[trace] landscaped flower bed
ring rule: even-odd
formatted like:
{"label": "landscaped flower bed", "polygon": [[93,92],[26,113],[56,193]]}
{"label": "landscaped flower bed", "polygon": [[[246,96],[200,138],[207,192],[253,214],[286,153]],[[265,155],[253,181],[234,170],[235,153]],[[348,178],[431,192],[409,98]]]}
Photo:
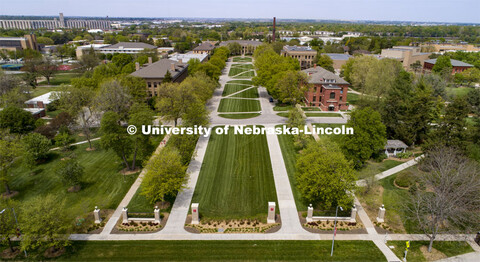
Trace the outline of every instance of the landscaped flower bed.
{"label": "landscaped flower bed", "polygon": [[123,223],[117,226],[117,229],[121,231],[131,232],[138,231],[148,232],[151,231],[156,231],[162,228],[162,227],[159,223],[149,222],[140,222],[138,223],[133,221],[128,223]]}

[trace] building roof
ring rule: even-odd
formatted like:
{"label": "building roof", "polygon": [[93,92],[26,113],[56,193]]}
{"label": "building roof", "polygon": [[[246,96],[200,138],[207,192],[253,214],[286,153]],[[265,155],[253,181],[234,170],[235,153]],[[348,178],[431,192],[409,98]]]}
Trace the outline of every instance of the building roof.
{"label": "building roof", "polygon": [[387,142],[385,146],[385,149],[392,148],[405,148],[409,147],[402,141],[398,140],[387,140]]}
{"label": "building roof", "polygon": [[33,103],[41,102],[46,105],[56,100],[56,99],[52,98],[55,97],[51,95],[56,94],[62,93],[58,91],[52,91],[50,92],[49,92],[40,96],[30,99],[25,102],[27,104],[35,104]]}
{"label": "building roof", "polygon": [[254,46],[259,46],[263,44],[264,43],[259,41],[245,40],[229,40],[220,43],[220,46],[226,46],[230,43],[236,42],[243,46],[249,46],[247,45]]}
{"label": "building roof", "polygon": [[352,57],[354,57],[348,54],[338,53],[326,53],[326,55],[330,57],[333,60],[347,60]]}
{"label": "building roof", "polygon": [[209,42],[203,42],[203,43],[193,49],[195,51],[210,51],[214,49],[215,47],[214,45]]}
{"label": "building roof", "polygon": [[[130,75],[143,78],[163,78],[168,70],[171,74],[173,79],[180,73],[184,71],[188,66],[188,64],[178,62],[173,60],[167,59],[162,59],[154,63],[141,68]],[[171,70],[173,63],[175,66],[175,71]]]}
{"label": "building roof", "polygon": [[287,45],[282,48],[286,51],[293,51],[310,52],[314,52],[316,53],[317,51],[312,49],[311,47],[305,46],[291,46]]}
{"label": "building roof", "polygon": [[182,60],[182,63],[188,63],[190,59],[197,59],[201,62],[203,62],[208,56],[208,54],[196,54],[189,52],[190,53],[182,54],[175,53],[170,56],[169,57],[170,60],[178,61]]}
{"label": "building roof", "polygon": [[[451,63],[453,67],[473,67],[473,65],[457,60],[453,59],[451,59]],[[438,59],[428,59],[430,60],[425,60],[425,63],[435,64],[437,60]]]}
{"label": "building roof", "polygon": [[[321,67],[317,66],[318,67],[315,67],[303,70],[301,71],[307,73],[308,74],[310,78],[309,83],[314,84],[350,84],[342,78],[327,70]],[[334,80],[336,81],[334,82],[326,82],[325,79]]]}
{"label": "building roof", "polygon": [[158,47],[146,43],[140,42],[120,42],[106,47],[101,48],[104,49],[122,49],[120,48],[127,49],[131,48],[140,49],[154,49]]}

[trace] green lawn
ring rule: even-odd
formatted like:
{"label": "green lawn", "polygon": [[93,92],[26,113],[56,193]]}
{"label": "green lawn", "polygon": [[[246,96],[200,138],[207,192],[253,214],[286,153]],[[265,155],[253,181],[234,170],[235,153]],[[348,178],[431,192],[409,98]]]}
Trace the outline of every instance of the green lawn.
{"label": "green lawn", "polygon": [[447,94],[448,96],[453,98],[454,97],[464,97],[474,88],[464,87],[457,87],[459,88],[453,87],[448,87],[447,89],[446,87]]}
{"label": "green lawn", "polygon": [[254,87],[239,93],[232,96],[231,97],[248,98],[257,98],[259,97],[258,90],[256,87]]}
{"label": "green lawn", "polygon": [[256,117],[260,115],[260,113],[246,113],[242,114],[219,114],[220,117],[231,119],[244,119]]}
{"label": "green lawn", "polygon": [[251,86],[243,84],[232,83],[232,85],[229,81],[225,86],[223,91],[222,96],[227,96],[234,93],[238,92],[247,88],[251,87]]}
{"label": "green lawn", "polygon": [[218,112],[257,112],[261,110],[260,102],[257,100],[243,99],[225,98],[221,100],[219,105]]}
{"label": "green lawn", "polygon": [[[330,255],[331,241],[74,241],[66,253],[57,260],[70,261],[294,261],[385,261],[385,257],[372,241],[335,241],[335,252],[332,258]],[[44,260],[37,254],[30,254],[35,260]]]}
{"label": "green lawn", "polygon": [[192,202],[198,203],[201,216],[213,219],[259,218],[265,221],[269,201],[276,202],[277,198],[266,137],[265,135],[234,135],[231,127],[228,135],[216,135],[214,131],[210,138],[194,194]]}
{"label": "green lawn", "polygon": [[348,92],[347,95],[347,102],[350,104],[355,105],[357,104],[359,99],[360,99],[360,95],[350,92]]}
{"label": "green lawn", "polygon": [[252,58],[250,57],[234,57],[233,60],[233,62],[252,62]]}
{"label": "green lawn", "polygon": [[285,117],[287,118],[289,115],[289,113],[287,112],[280,112],[282,113],[277,113],[278,116]]}
{"label": "green lawn", "polygon": [[337,113],[311,113],[307,112],[304,114],[308,117],[342,117],[341,114]]}
{"label": "green lawn", "polygon": [[278,104],[274,106],[273,110],[276,111],[287,111],[291,110],[294,106],[290,105],[286,105]]}
{"label": "green lawn", "polygon": [[307,112],[310,111],[321,111],[321,109],[317,107],[302,107],[302,110]]}
{"label": "green lawn", "polygon": [[92,143],[98,149],[90,152],[86,151],[87,144],[78,145],[73,153],[75,154],[78,160],[85,169],[85,173],[82,179],[82,189],[76,193],[68,193],[60,178],[54,172],[55,168],[63,156],[57,151],[51,152],[49,161],[34,168],[36,174],[32,176],[32,171],[23,165],[13,168],[11,172],[12,176],[10,185],[12,190],[19,191],[19,193],[14,199],[21,201],[28,201],[37,196],[45,196],[51,193],[66,204],[64,212],[73,217],[83,217],[97,206],[101,209],[112,209],[116,208],[136,178],[138,174],[123,177],[119,171],[123,169],[123,164],[116,154],[112,151],[106,151],[100,147],[99,140]]}
{"label": "green lawn", "polygon": [[[68,73],[57,73],[50,81],[50,85],[56,85],[67,84],[67,85],[71,84],[71,79],[74,78],[79,77],[82,75],[78,73],[66,72]],[[46,80],[41,82],[37,83],[40,85],[46,85],[48,84]]]}
{"label": "green lawn", "polygon": [[254,69],[253,65],[251,64],[235,64],[233,65],[232,65],[229,72],[229,76],[234,76],[239,74],[243,72],[249,71]]}
{"label": "green lawn", "polygon": [[230,80],[232,81],[228,81],[227,84],[242,84],[253,85],[253,81],[251,80]]}
{"label": "green lawn", "polygon": [[244,72],[240,74],[233,77],[234,78],[251,78],[255,76],[255,75],[254,71],[247,71],[245,72]]}
{"label": "green lawn", "polygon": [[[474,251],[470,245],[466,242],[448,241],[436,241],[433,243],[433,247],[444,254],[448,257],[456,256]],[[410,246],[409,250],[407,254],[407,261],[427,261],[419,247],[425,246],[428,247],[429,241],[410,241]],[[406,241],[388,241],[387,245],[391,245],[396,247],[392,251],[400,258],[404,259],[404,253],[406,245]]]}
{"label": "green lawn", "polygon": [[31,89],[31,95],[32,97],[36,97],[47,93],[53,91],[61,91],[65,89],[60,86],[48,87],[40,86],[33,89]]}

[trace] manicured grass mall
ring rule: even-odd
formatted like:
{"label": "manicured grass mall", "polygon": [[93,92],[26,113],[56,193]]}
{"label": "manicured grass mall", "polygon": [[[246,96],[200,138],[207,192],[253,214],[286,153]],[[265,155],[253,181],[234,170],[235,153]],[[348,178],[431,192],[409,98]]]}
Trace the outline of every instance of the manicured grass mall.
{"label": "manicured grass mall", "polygon": [[227,96],[234,93],[241,91],[250,87],[252,86],[250,85],[238,83],[232,83],[228,82],[225,86],[223,91],[222,96]]}
{"label": "manicured grass mall", "polygon": [[82,242],[78,241],[69,249],[74,251],[61,256],[57,260],[72,261],[228,261],[254,261],[266,260],[285,261],[385,261],[385,257],[371,241],[336,241],[334,257],[330,256],[331,241],[86,241]]}
{"label": "manicured grass mall", "polygon": [[220,101],[219,109],[218,107],[218,112],[257,112],[261,110],[260,102],[258,100],[240,99],[229,98],[225,98]]}
{"label": "manicured grass mall", "polygon": [[261,214],[266,216],[269,201],[276,201],[276,194],[268,147],[265,135],[234,135],[232,127],[227,135],[216,135],[214,131],[209,142],[197,184],[195,190],[192,202],[199,203],[200,215],[207,218],[222,219],[250,218]]}
{"label": "manicured grass mall", "polygon": [[233,62],[252,62],[252,58],[250,57],[234,57],[233,60]]}

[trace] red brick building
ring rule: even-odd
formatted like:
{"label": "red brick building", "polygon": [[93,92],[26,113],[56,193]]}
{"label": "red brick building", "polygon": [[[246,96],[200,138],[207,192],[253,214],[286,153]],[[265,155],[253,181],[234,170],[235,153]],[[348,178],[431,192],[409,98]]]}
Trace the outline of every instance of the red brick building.
{"label": "red brick building", "polygon": [[[452,75],[457,74],[455,73],[460,73],[470,68],[475,67],[472,65],[458,60],[452,59],[451,58],[452,70]],[[432,71],[437,59],[429,59],[424,62],[424,71]]]}
{"label": "red brick building", "polygon": [[348,109],[347,98],[347,94],[349,83],[342,78],[327,70],[321,67],[315,66],[314,67],[301,71],[306,73],[309,77],[309,82],[311,85],[310,89],[305,94],[305,101],[308,106],[320,107],[321,111],[333,111],[346,110]]}

